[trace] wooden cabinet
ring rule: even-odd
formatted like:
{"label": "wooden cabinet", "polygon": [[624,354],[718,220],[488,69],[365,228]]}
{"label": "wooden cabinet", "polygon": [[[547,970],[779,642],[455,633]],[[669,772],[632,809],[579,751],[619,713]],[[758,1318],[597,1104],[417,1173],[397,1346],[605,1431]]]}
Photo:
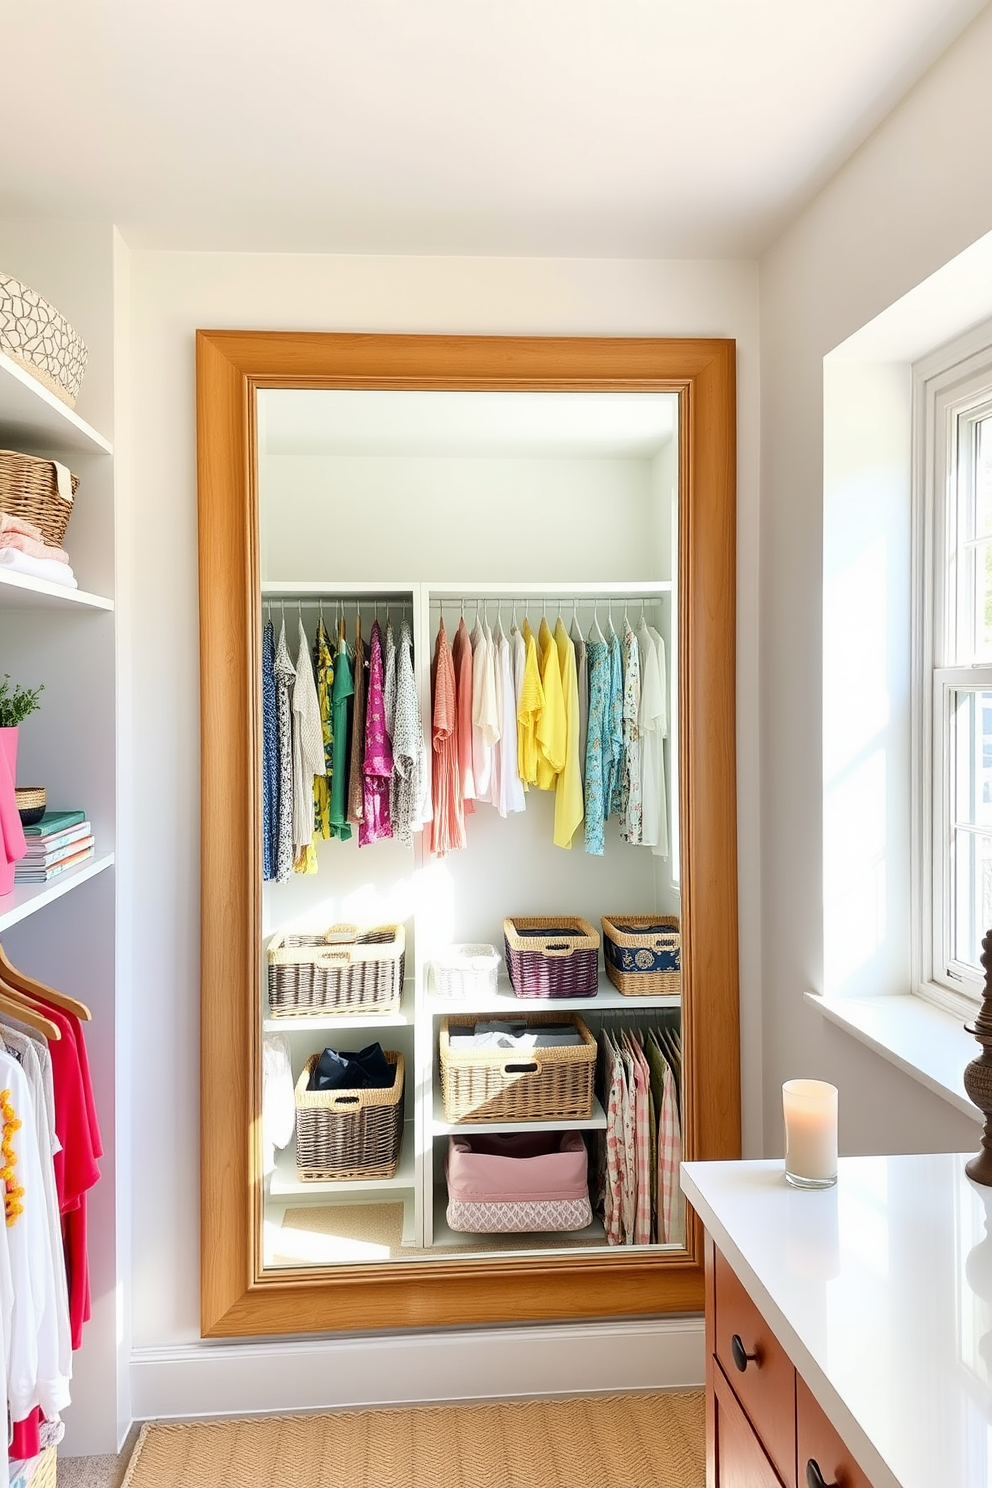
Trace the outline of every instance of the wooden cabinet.
{"label": "wooden cabinet", "polygon": [[843,1488],[873,1488],[835,1428],[831,1424],[730,1265],[707,1236],[706,1247],[707,1488]]}

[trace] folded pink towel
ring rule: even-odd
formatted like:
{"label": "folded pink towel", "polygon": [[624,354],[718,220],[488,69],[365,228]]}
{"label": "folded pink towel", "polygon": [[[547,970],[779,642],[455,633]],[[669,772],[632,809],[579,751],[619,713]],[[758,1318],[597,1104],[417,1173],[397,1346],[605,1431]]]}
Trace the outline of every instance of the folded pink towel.
{"label": "folded pink towel", "polygon": [[0,549],[5,548],[15,549],[31,557],[64,563],[68,563],[68,555],[65,550],[49,545],[44,542],[22,533],[8,530],[0,530]]}
{"label": "folded pink towel", "polygon": [[0,533],[12,532],[21,534],[39,541],[44,541],[43,533],[38,527],[26,520],[4,511],[0,511]]}

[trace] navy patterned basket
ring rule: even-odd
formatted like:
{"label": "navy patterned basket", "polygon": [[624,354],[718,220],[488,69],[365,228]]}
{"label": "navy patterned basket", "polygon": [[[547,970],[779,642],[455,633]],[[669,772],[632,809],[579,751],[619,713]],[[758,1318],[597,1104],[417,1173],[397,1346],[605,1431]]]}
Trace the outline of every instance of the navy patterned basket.
{"label": "navy patterned basket", "polygon": [[679,994],[681,989],[680,951],[680,930],[678,917],[658,915],[619,915],[602,917],[604,956],[607,974],[621,993],[630,996],[646,996]]}
{"label": "navy patterned basket", "polygon": [[583,919],[573,917],[516,917],[504,919],[504,939],[507,969],[515,995],[519,998],[582,998],[596,996],[598,989],[600,937],[591,924]]}

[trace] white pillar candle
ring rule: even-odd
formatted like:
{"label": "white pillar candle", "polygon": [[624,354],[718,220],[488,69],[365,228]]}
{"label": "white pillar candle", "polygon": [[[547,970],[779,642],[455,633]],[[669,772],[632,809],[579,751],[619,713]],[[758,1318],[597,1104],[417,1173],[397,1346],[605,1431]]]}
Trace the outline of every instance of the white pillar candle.
{"label": "white pillar candle", "polygon": [[787,1181],[798,1187],[826,1187],[837,1181],[837,1120],[838,1098],[837,1087],[821,1081],[800,1079],[785,1082],[783,1086],[783,1107],[785,1126],[785,1172]]}

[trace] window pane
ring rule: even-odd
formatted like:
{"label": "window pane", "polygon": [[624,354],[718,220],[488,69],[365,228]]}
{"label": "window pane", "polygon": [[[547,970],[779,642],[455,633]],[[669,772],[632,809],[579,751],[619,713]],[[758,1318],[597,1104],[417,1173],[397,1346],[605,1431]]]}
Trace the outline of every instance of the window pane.
{"label": "window pane", "polygon": [[975,426],[975,450],[974,461],[975,489],[975,536],[992,536],[992,416],[980,419]]}
{"label": "window pane", "polygon": [[975,968],[980,977],[979,959],[982,938],[992,923],[992,689],[955,689],[951,694],[950,780],[951,826],[950,861],[951,954],[955,959]]}

